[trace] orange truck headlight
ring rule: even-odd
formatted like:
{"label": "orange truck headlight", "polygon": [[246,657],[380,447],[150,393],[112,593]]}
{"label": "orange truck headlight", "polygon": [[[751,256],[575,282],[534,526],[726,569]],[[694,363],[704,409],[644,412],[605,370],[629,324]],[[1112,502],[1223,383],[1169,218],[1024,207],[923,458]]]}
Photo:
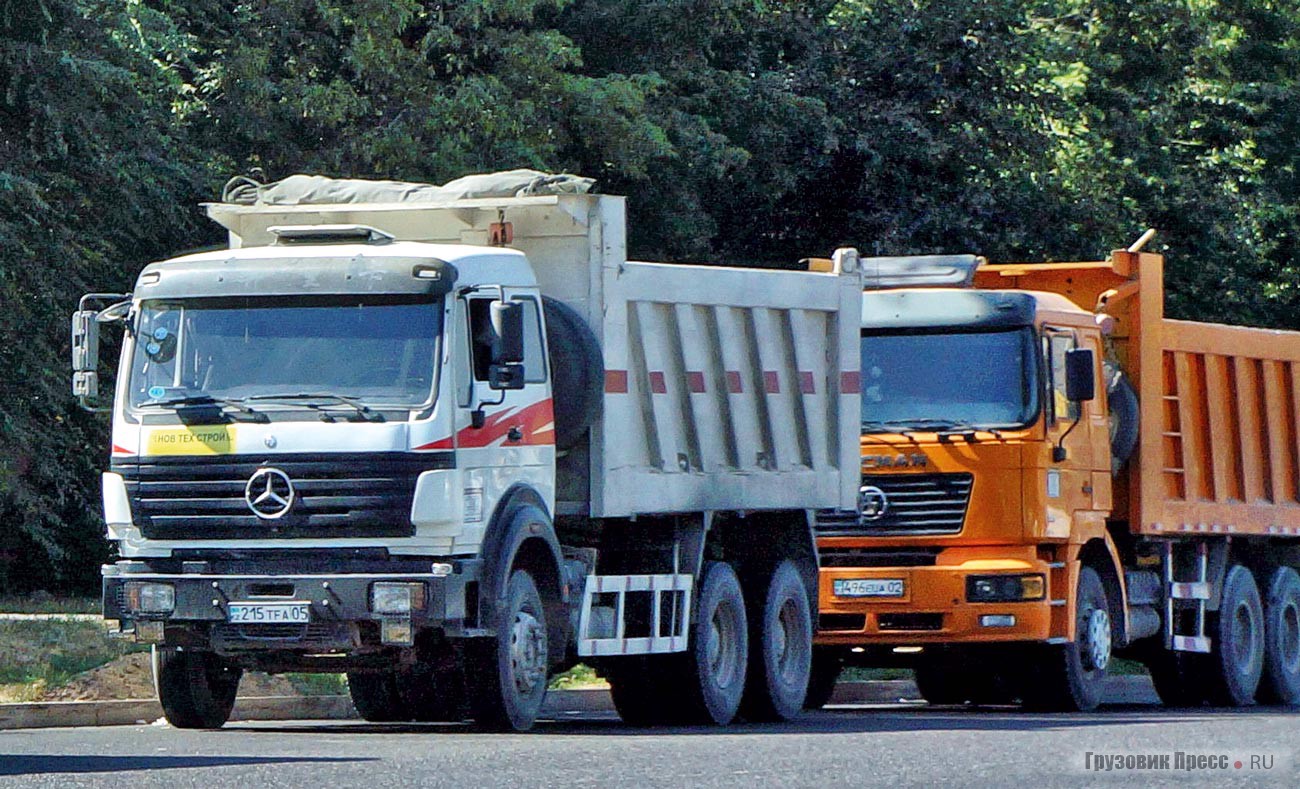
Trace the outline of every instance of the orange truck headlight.
{"label": "orange truck headlight", "polygon": [[971,576],[967,577],[966,594],[967,602],[1012,602],[1042,600],[1045,596],[1045,577],[1039,573],[1028,575],[991,575]]}

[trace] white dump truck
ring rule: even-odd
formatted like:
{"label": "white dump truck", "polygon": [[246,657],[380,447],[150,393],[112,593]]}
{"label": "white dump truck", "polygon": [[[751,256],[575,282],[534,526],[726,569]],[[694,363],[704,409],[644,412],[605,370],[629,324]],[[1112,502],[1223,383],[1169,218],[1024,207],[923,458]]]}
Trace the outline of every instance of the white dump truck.
{"label": "white dump truck", "polygon": [[568,193],[424,199],[414,192],[327,181],[323,204],[216,203],[206,212],[229,231],[230,246],[145,266],[131,295],[90,294],[73,317],[74,394],[97,408],[99,330],[120,321],[124,334],[112,412],[111,468],[103,477],[104,516],[118,557],[103,568],[103,612],[125,636],[154,646],[156,680],[166,718],[180,728],[215,728],[227,721],[243,670],[346,673],[357,710],[369,721],[473,720],[490,729],[527,730],[538,714],[550,675],[582,660],[607,677],[622,718],[640,724],[788,718],[801,710],[808,680],[818,575],[811,512],[855,506],[859,480],[859,329],[862,283],[852,249],[813,272],[627,261],[623,197]]}

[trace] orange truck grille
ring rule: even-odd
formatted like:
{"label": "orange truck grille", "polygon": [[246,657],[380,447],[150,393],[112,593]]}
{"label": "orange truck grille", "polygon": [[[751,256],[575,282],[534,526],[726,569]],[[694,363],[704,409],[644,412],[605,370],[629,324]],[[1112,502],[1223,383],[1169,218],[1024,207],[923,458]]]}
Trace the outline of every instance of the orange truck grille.
{"label": "orange truck grille", "polygon": [[860,490],[858,511],[825,510],[818,513],[816,527],[820,537],[956,534],[962,530],[974,477],[969,473],[865,475]]}

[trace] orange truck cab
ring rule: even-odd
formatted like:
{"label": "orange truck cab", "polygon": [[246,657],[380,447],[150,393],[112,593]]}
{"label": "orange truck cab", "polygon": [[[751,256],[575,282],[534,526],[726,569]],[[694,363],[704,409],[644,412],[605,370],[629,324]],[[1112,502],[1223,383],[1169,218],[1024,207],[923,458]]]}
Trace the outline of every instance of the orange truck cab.
{"label": "orange truck cab", "polygon": [[1300,703],[1300,500],[1297,398],[1300,394],[1300,334],[1167,320],[1163,317],[1162,257],[1140,252],[1141,242],[1100,262],[991,265],[970,256],[863,260],[869,283],[862,299],[862,484],[856,511],[825,511],[819,515],[820,612],[809,704],[823,703],[843,665],[913,666],[920,691],[932,703],[1022,703],[1047,709],[1092,709],[1114,655],[1146,661],[1165,701],[1246,704],[1257,698]]}

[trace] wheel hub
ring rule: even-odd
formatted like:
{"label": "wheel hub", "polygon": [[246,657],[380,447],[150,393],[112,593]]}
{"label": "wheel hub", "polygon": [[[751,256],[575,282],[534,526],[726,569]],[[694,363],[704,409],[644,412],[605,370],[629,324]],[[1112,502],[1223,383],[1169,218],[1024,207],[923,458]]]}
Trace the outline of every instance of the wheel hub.
{"label": "wheel hub", "polygon": [[522,695],[530,694],[540,683],[545,682],[547,655],[546,632],[540,621],[525,610],[516,613],[511,631],[509,658],[515,687]]}
{"label": "wheel hub", "polygon": [[734,613],[726,606],[719,606],[710,621],[705,652],[706,662],[716,687],[723,688],[730,687],[737,677],[737,641],[739,629]]}
{"label": "wheel hub", "polygon": [[1108,665],[1111,654],[1111,623],[1108,613],[1103,609],[1094,609],[1087,618],[1082,635],[1084,640],[1081,652],[1087,666],[1090,670],[1104,670]]}

